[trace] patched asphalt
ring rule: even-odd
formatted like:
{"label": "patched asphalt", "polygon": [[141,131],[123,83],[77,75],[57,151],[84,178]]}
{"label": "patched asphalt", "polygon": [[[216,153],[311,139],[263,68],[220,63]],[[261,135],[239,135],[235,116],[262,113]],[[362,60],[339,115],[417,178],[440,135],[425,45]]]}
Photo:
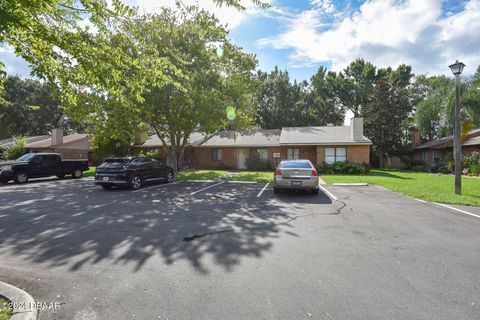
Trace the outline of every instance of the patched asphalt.
{"label": "patched asphalt", "polygon": [[94,186],[91,179],[34,182],[19,186],[11,184],[0,186],[0,280],[24,288],[39,302],[61,302],[61,310],[41,310],[39,319],[478,319],[480,305],[480,219],[427,203],[423,203],[377,187],[357,187],[325,186],[339,201],[332,200],[323,193],[317,196],[295,191],[274,194],[271,185],[258,197],[265,184],[219,184],[210,188],[215,182],[181,182],[171,185],[151,185],[137,192],[126,190],[107,190]]}

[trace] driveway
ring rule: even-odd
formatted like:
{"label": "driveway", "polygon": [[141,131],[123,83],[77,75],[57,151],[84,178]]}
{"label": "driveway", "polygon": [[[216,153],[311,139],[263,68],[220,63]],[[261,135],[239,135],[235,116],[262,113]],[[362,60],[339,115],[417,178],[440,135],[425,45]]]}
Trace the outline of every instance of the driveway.
{"label": "driveway", "polygon": [[428,203],[422,203],[376,187],[325,187],[339,200],[331,200],[324,192],[317,196],[293,192],[275,195],[269,184],[246,184],[182,182],[169,185],[150,186],[135,192],[124,190],[107,191],[94,186],[90,179],[36,182],[20,186],[0,186],[0,279],[25,289],[40,303],[61,302],[60,310],[41,310],[40,319],[440,319],[478,319],[480,310],[480,219]]}

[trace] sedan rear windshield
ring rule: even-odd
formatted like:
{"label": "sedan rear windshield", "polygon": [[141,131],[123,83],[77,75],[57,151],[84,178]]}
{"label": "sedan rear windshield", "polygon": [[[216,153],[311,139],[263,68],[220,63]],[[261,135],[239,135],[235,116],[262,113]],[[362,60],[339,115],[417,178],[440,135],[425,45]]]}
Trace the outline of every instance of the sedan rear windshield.
{"label": "sedan rear windshield", "polygon": [[309,161],[285,161],[280,163],[280,168],[286,169],[291,168],[310,169],[312,169],[312,166]]}
{"label": "sedan rear windshield", "polygon": [[119,166],[128,164],[132,159],[114,158],[116,159],[106,159],[102,166]]}

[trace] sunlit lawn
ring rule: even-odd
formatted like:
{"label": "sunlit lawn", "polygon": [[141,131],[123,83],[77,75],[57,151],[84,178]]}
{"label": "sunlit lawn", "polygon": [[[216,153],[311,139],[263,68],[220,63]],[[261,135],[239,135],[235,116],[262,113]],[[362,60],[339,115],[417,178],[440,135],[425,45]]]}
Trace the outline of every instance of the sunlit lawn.
{"label": "sunlit lawn", "polygon": [[265,183],[274,181],[273,180],[273,171],[243,171],[236,174],[232,175],[230,179],[228,180],[237,181],[253,181]]}
{"label": "sunlit lawn", "polygon": [[366,183],[379,186],[416,198],[429,201],[456,204],[460,204],[476,206],[480,206],[480,178],[462,177],[462,195],[454,195],[454,177],[451,175],[441,175],[417,172],[390,170],[371,170],[368,175],[321,175],[322,179],[329,184],[336,183]]}
{"label": "sunlit lawn", "polygon": [[176,177],[176,180],[213,180],[218,179],[225,175],[228,171],[224,170],[186,170],[178,173]]}
{"label": "sunlit lawn", "polygon": [[88,171],[84,171],[83,174],[84,177],[89,177],[94,176],[96,168],[97,167],[89,167]]}

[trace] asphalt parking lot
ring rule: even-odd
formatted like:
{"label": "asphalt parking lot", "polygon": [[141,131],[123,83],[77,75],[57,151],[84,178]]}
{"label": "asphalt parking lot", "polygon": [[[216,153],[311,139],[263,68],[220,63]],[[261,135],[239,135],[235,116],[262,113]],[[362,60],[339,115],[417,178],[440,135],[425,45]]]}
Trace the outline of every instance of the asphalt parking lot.
{"label": "asphalt parking lot", "polygon": [[325,186],[327,191],[315,196],[300,192],[273,193],[271,185],[209,182],[183,182],[148,186],[135,192],[120,189],[107,191],[93,185],[92,179],[36,181],[23,185],[0,185],[0,279],[25,289],[39,302],[61,302],[60,310],[41,310],[39,319],[478,319],[480,310],[480,219],[432,204],[419,202],[377,187],[357,187]]}

